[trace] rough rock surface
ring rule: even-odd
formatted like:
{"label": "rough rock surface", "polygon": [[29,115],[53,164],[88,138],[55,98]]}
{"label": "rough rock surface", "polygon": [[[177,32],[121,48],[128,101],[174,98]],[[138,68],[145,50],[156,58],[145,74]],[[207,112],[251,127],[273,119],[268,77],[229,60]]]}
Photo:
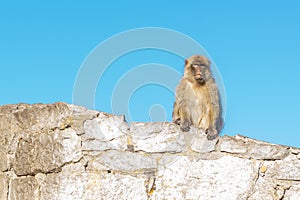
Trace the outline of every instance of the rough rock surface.
{"label": "rough rock surface", "polygon": [[189,132],[183,133],[176,125],[167,122],[161,123],[133,123],[129,125],[124,121],[124,117],[86,109],[82,107],[60,103],[47,105],[39,104],[33,105],[23,104],[0,106],[0,200],[60,200],[138,199],[207,199],[226,200],[231,199],[274,200],[300,199],[300,149],[258,141],[238,135],[233,137],[224,136],[209,142],[202,131],[192,127]]}

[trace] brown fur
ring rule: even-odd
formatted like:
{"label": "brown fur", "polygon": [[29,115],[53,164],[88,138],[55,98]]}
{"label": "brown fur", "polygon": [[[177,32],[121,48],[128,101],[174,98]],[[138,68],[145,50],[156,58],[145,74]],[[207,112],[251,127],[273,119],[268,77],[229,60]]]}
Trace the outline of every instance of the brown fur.
{"label": "brown fur", "polygon": [[176,97],[174,105],[172,117],[174,122],[179,125],[182,131],[186,132],[190,130],[190,126],[193,125],[196,127],[201,128],[207,133],[207,137],[211,140],[217,137],[221,130],[223,126],[222,113],[222,109],[220,101],[219,91],[212,75],[210,68],[210,61],[206,57],[199,55],[194,55],[186,60],[185,63],[184,75],[176,89]]}

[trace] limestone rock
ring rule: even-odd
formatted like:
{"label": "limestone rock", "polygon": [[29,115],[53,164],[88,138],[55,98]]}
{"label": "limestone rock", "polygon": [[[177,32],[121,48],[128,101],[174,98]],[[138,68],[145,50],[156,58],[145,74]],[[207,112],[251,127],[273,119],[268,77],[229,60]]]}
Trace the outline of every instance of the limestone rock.
{"label": "limestone rock", "polygon": [[51,132],[36,134],[23,134],[20,139],[13,164],[16,175],[33,175],[40,172],[47,173],[54,171],[59,171],[59,168],[65,164],[71,162],[75,162],[82,158],[81,141],[80,139],[72,129],[67,129],[65,130],[55,130]]}
{"label": "limestone rock", "polygon": [[296,200],[300,199],[300,184],[293,184],[286,192],[285,191],[284,200]]}
{"label": "limestone rock", "polygon": [[8,195],[8,178],[5,173],[0,172],[0,199],[6,200]]}
{"label": "limestone rock", "polygon": [[246,144],[248,150],[247,155],[248,157],[256,159],[269,160],[273,160],[282,159],[286,157],[289,153],[289,148],[285,146],[279,145],[277,145],[261,141],[259,141],[245,137],[238,135],[234,138],[238,141],[241,141]]}
{"label": "limestone rock", "polygon": [[269,168],[266,173],[266,174],[275,178],[279,180],[283,180],[300,181],[300,172],[299,174],[300,168],[300,159],[296,158],[298,157],[294,155],[291,155],[282,160],[277,160],[273,162],[268,162],[267,167],[268,168]]}
{"label": "limestone rock", "polygon": [[131,136],[131,140],[135,151],[142,151],[151,153],[168,152],[173,152],[173,153],[185,151],[186,147],[184,138],[184,134],[182,134],[176,126],[177,125],[165,122],[157,122],[155,123],[131,123],[130,130]]}
{"label": "limestone rock", "polygon": [[213,140],[209,140],[208,141],[207,136],[204,131],[205,130],[194,128],[196,127],[191,127],[191,130],[187,133],[185,135],[186,141],[188,141],[187,144],[191,149],[192,150],[199,153],[206,153],[211,152],[215,150],[216,144],[218,142],[218,138],[217,138]]}
{"label": "limestone rock", "polygon": [[240,154],[244,154],[247,153],[248,150],[245,141],[241,140],[242,139],[233,138],[228,136],[224,136],[221,141],[220,144],[220,151],[224,152]]}
{"label": "limestone rock", "polygon": [[144,199],[147,197],[146,189],[145,191],[144,186],[145,179],[141,177],[135,177],[130,175],[114,174],[98,171],[85,171],[84,165],[81,163],[77,163],[75,164],[66,166],[61,172],[57,174],[55,173],[47,175],[41,174],[36,174],[36,179],[40,186],[41,195],[40,200],[56,199],[60,199],[85,200],[108,199],[133,199],[137,197]]}
{"label": "limestone rock", "polygon": [[83,144],[82,142],[83,150],[102,151],[112,149],[127,149],[127,137],[129,128],[127,124],[126,124],[124,120],[124,116],[117,116],[109,115],[105,113],[100,113],[98,117],[91,120],[87,120],[84,124],[84,133],[82,136]]}
{"label": "limestone rock", "polygon": [[7,154],[5,153],[6,152],[0,151],[0,171],[5,171],[9,168],[7,167],[8,165]]}
{"label": "limestone rock", "polygon": [[39,191],[38,184],[35,178],[33,177],[21,177],[19,178],[15,178],[11,179],[9,197],[9,199],[14,200],[25,200],[38,199],[39,197]]}
{"label": "limestone rock", "polygon": [[50,199],[59,200],[72,199],[76,200],[125,199],[202,199],[272,200],[300,199],[300,149],[259,141],[239,135],[233,136],[225,136],[209,141],[203,130],[192,127],[189,132],[182,132],[177,125],[167,122],[145,123],[133,123],[129,125],[125,122],[124,117],[91,110],[79,106],[62,103],[57,103],[48,105],[40,104],[32,105],[24,104],[0,106],[0,200],[46,200]]}
{"label": "limestone rock", "polygon": [[84,199],[88,200],[89,199],[116,199],[124,200],[133,199],[147,199],[147,195],[145,187],[145,179],[142,177],[135,177],[130,175],[114,174],[116,175],[110,174],[106,174],[101,176],[102,177],[98,180],[99,184],[93,184],[93,182],[89,183],[91,186],[91,188],[97,185],[102,186],[99,188],[94,188],[97,189],[96,194],[98,193],[98,198],[95,198],[95,194],[91,192],[93,189],[84,195]]}
{"label": "limestone rock", "polygon": [[251,191],[251,187],[254,183],[256,178],[256,173],[258,169],[258,162],[243,159],[231,156],[225,156],[216,160],[194,160],[187,156],[183,157],[181,156],[171,164],[159,170],[158,177],[162,177],[157,180],[156,185],[157,191],[154,192],[152,199],[225,199],[223,200],[232,199],[246,199],[247,195]]}
{"label": "limestone rock", "polygon": [[157,164],[156,159],[155,157],[150,155],[146,155],[142,153],[135,153],[129,152],[115,151],[111,150],[113,151],[109,151],[102,153],[96,157],[88,163],[88,169],[91,170],[109,170],[127,172],[135,172],[142,171],[148,169],[153,169],[157,168]]}
{"label": "limestone rock", "polygon": [[41,104],[37,104],[33,106],[26,104],[18,104],[16,109],[13,111],[12,116],[11,126],[13,130],[30,131],[38,131],[44,129],[51,129],[62,126],[65,118],[71,114],[71,112],[67,105],[63,103],[57,103],[48,105]]}
{"label": "limestone rock", "polygon": [[74,130],[75,130],[78,135],[81,135],[85,133],[84,126],[84,122],[88,120],[91,120],[95,118],[99,115],[99,112],[97,111],[89,110],[83,107],[78,106],[74,105],[68,105],[68,108],[71,110],[72,114],[68,116],[65,120],[65,124],[68,126],[69,126]]}
{"label": "limestone rock", "polygon": [[[35,177],[40,187],[40,200],[57,199],[71,199],[78,200],[82,199],[85,189],[87,185],[88,175],[84,171],[84,166],[80,163],[76,163],[69,165],[65,166],[60,173],[53,173],[45,175],[46,174],[37,174]],[[97,178],[102,179],[98,175]],[[93,198],[96,199],[96,196]]]}

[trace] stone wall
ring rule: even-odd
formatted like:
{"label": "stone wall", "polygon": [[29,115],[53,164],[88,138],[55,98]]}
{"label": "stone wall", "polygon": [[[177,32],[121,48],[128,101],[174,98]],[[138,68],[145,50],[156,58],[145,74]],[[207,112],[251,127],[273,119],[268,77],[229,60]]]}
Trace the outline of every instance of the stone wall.
{"label": "stone wall", "polygon": [[233,137],[224,136],[212,141],[208,141],[202,131],[193,128],[187,133],[182,133],[176,125],[167,122],[157,123],[132,123],[129,127],[122,116],[116,116],[101,112],[88,110],[82,107],[60,103],[48,105],[39,104],[33,105],[22,104],[1,106],[0,112],[0,200],[48,200],[57,199],[66,200],[133,199],[209,199],[224,200],[235,199],[239,200],[248,199],[256,200],[281,199],[300,200],[300,149],[258,141],[238,135]]}

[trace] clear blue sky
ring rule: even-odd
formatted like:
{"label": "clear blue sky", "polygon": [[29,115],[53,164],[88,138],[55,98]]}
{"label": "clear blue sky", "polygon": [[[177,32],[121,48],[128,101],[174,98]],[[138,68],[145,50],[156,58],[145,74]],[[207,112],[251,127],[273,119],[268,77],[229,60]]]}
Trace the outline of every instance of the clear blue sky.
{"label": "clear blue sky", "polygon": [[[73,87],[81,65],[93,49],[102,42],[115,35],[131,29],[147,27],[160,27],[177,31],[192,38],[204,47],[218,67],[226,90],[226,111],[225,127],[222,134],[234,135],[239,134],[258,139],[276,143],[300,147],[300,41],[300,1],[172,1],[108,1],[104,4],[99,1],[77,1],[65,0],[44,2],[30,1],[1,1],[0,6],[0,72],[1,105],[23,102],[28,103],[50,103],[60,101],[72,103]],[[122,56],[107,69],[99,82],[95,97],[96,109],[112,113],[111,101],[114,88],[126,73],[138,66],[149,63],[158,63],[169,66],[181,73],[183,72],[183,59],[163,51],[145,49]],[[150,121],[148,112],[152,105],[163,105],[166,111],[166,118],[170,121],[174,97],[172,92],[157,84],[149,84],[139,88],[132,94],[130,100],[119,99],[120,104],[129,100],[128,108],[133,121]]]}

